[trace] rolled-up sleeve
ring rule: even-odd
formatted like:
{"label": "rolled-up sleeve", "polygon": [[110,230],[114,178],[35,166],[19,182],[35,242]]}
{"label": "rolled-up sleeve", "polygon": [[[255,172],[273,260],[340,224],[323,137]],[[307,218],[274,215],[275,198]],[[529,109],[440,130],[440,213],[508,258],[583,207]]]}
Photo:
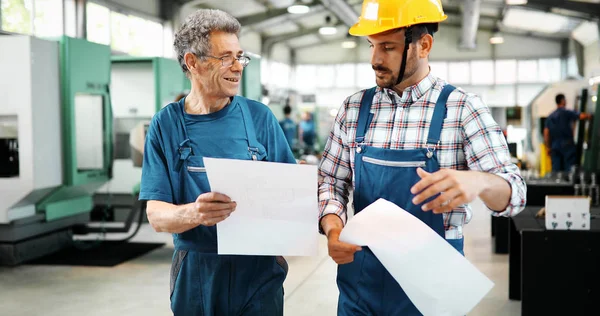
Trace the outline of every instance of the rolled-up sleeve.
{"label": "rolled-up sleeve", "polygon": [[322,159],[319,166],[319,201],[320,219],[329,214],[334,214],[340,217],[345,225],[347,219],[346,206],[348,202],[348,194],[352,181],[352,174],[350,158],[350,150],[347,142],[345,120],[348,100],[346,100],[337,115],[325,147]]}
{"label": "rolled-up sleeve", "polygon": [[481,99],[473,95],[469,95],[462,112],[461,119],[464,141],[463,145],[465,156],[469,169],[494,174],[504,179],[511,186],[511,194],[508,206],[503,210],[492,214],[496,216],[514,216],[523,210],[526,204],[526,192],[527,188],[518,168],[515,164],[511,162],[511,158],[505,138],[497,123],[494,120],[488,107],[484,105]]}

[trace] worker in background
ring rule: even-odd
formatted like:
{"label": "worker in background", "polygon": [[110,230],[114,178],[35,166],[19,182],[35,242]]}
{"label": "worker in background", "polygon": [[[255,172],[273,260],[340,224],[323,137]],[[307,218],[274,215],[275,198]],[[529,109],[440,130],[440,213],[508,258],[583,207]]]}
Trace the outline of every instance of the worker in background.
{"label": "worker in background", "polygon": [[191,82],[191,92],[178,102],[169,104],[153,117],[147,135],[144,154],[140,198],[147,201],[147,216],[155,231],[172,233],[175,249],[171,271],[171,307],[174,315],[283,315],[283,283],[287,273],[287,266],[283,257],[267,256],[223,256],[217,254],[217,235],[216,224],[227,220],[237,204],[224,194],[211,191],[202,157],[210,157],[291,163],[295,161],[276,118],[264,104],[237,95],[243,70],[251,60],[244,53],[239,44],[240,22],[222,10],[197,10],[189,16],[174,37],[174,46],[180,65]]}
{"label": "worker in background", "polygon": [[562,94],[558,94],[555,98],[557,109],[550,114],[545,121],[544,134],[544,140],[548,154],[551,158],[552,172],[565,171],[570,171],[571,167],[576,164],[576,146],[574,142],[574,133],[575,123],[580,120],[590,119],[591,115],[588,114],[566,109],[566,97]]}
{"label": "worker in background", "polygon": [[[319,170],[319,187],[320,227],[328,239],[329,254],[338,265],[337,283],[340,293],[338,303],[338,315],[421,315],[398,284],[369,249],[339,241],[339,236],[347,220],[348,192],[353,192],[354,213],[358,213],[380,198],[393,202],[421,220],[463,254],[463,227],[473,215],[468,203],[479,197],[496,216],[513,216],[524,209],[526,197],[526,187],[517,167],[512,163],[505,139],[498,125],[493,119],[489,109],[479,97],[456,88],[430,73],[428,58],[434,43],[434,33],[446,18],[440,0],[365,0],[359,20],[349,31],[353,36],[365,36],[371,48],[371,63],[376,79],[376,87],[355,93],[346,99],[340,109],[325,147]],[[440,263],[440,268],[452,273],[452,268]]]}
{"label": "worker in background", "polygon": [[314,153],[314,149],[316,134],[315,122],[314,121],[311,113],[307,112],[303,112],[301,117],[301,121],[299,125],[299,130],[300,138],[302,141],[302,146],[304,149],[304,153],[308,155],[312,155]]}
{"label": "worker in background", "polygon": [[285,118],[279,122],[280,125],[283,131],[287,141],[290,148],[294,149],[296,145],[297,130],[297,126],[295,122],[291,118],[292,109],[288,101],[286,105],[284,106],[283,110]]}

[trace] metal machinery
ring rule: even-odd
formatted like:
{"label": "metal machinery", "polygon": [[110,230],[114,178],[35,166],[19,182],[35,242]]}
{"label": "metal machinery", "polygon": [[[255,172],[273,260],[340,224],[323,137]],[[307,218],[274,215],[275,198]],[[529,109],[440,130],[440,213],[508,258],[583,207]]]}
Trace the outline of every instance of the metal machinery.
{"label": "metal machinery", "polygon": [[[535,100],[531,103],[529,123],[531,127],[531,142],[534,150],[539,149],[538,155],[540,159],[540,177],[526,177],[528,188],[528,205],[544,205],[545,195],[586,195],[591,197],[592,206],[600,205],[600,192],[598,188],[600,172],[600,120],[597,109],[598,99],[600,95],[598,85],[590,86],[585,81],[573,80],[566,80],[549,86],[537,96]],[[543,143],[542,133],[544,126],[544,119],[556,108],[554,97],[559,93],[563,93],[567,99],[567,108],[593,114],[593,119],[589,121],[580,121],[577,125],[577,129],[575,134],[577,147],[577,167],[567,172],[547,172],[551,169],[550,161],[542,147]]]}
{"label": "metal machinery", "polygon": [[186,82],[188,82],[176,60],[157,57],[150,58],[123,56],[112,56],[111,61],[111,82],[110,87],[114,118],[115,144],[114,148],[115,156],[112,179],[97,190],[94,196],[94,208],[93,219],[100,221],[112,221],[125,222],[125,226],[121,229],[109,229],[114,232],[128,232],[132,219],[130,215],[126,220],[123,216],[128,212],[115,212],[116,209],[130,210],[136,203],[141,177],[141,153],[143,153],[143,134],[141,139],[137,138],[139,146],[132,146],[130,140],[136,140],[132,134],[132,130],[144,130],[155,113],[171,102],[179,95],[188,90]]}
{"label": "metal machinery", "polygon": [[91,195],[109,179],[112,167],[112,114],[108,88],[110,81],[110,47],[68,37],[63,37],[53,41],[24,36],[0,36],[0,73],[9,75],[0,76],[0,162],[3,167],[0,176],[0,264],[13,265],[57,251],[72,244],[72,227],[88,223],[93,204]]}

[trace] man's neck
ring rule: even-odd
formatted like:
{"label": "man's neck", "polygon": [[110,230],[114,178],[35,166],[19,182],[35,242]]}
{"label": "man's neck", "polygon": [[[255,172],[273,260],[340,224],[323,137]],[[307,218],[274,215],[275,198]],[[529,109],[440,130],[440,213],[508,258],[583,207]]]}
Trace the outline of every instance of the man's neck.
{"label": "man's neck", "polygon": [[199,89],[192,88],[192,90],[185,100],[185,109],[188,114],[195,114],[204,115],[217,112],[224,108],[230,102],[230,98],[226,97],[213,97],[208,95]]}
{"label": "man's neck", "polygon": [[428,66],[426,67],[422,67],[410,77],[404,80],[397,85],[392,88],[398,95],[402,95],[403,91],[408,87],[410,87],[419,83],[429,75],[429,68]]}

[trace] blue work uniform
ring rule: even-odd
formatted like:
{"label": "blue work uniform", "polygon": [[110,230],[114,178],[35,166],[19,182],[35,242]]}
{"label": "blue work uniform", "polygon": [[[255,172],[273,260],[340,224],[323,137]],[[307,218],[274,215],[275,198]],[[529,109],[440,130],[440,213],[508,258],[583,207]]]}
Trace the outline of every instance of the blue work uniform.
{"label": "blue work uniform", "polygon": [[291,148],[294,148],[296,141],[297,131],[297,127],[295,123],[292,119],[288,118],[283,119],[285,120],[280,121],[280,125],[283,131],[285,136],[288,143]]}
{"label": "blue work uniform", "polygon": [[572,130],[573,123],[579,119],[580,113],[575,111],[564,109],[566,108],[562,107],[557,109],[548,116],[545,122],[545,127],[549,129],[551,142],[551,151],[552,171],[569,171],[576,162],[576,147],[574,141],[573,128]]}
{"label": "blue work uniform", "polygon": [[[421,220],[441,236],[445,236],[443,215],[422,211],[420,205],[413,205],[410,190],[420,179],[415,170],[419,167],[430,173],[439,170],[439,164],[435,150],[439,143],[443,123],[446,113],[446,100],[455,87],[447,84],[443,89],[436,103],[428,135],[427,148],[404,150],[395,150],[365,146],[363,142],[373,115],[370,110],[375,88],[365,91],[361,103],[356,134],[357,149],[356,150],[354,175],[355,179],[354,202],[355,214],[380,198],[393,202]],[[337,285],[340,291],[338,305],[338,315],[399,315],[408,316],[421,314],[396,281],[380,262],[368,247],[362,247],[362,251],[355,252],[353,263],[338,265]],[[463,254],[463,239],[447,241]],[[433,197],[426,201],[432,201]]]}
{"label": "blue work uniform", "polygon": [[[192,115],[185,112],[185,98],[176,103],[171,103],[154,116],[147,134],[143,162],[140,200],[156,200],[179,205],[195,202],[199,195],[211,191],[204,166],[203,157],[296,163],[275,117],[265,105],[236,95],[228,105],[218,112],[205,115]],[[175,315],[283,315],[283,283],[287,273],[287,265],[282,257],[266,256],[237,256],[217,254],[217,227],[198,226],[187,231],[173,235],[175,249],[171,271],[171,308]]]}

